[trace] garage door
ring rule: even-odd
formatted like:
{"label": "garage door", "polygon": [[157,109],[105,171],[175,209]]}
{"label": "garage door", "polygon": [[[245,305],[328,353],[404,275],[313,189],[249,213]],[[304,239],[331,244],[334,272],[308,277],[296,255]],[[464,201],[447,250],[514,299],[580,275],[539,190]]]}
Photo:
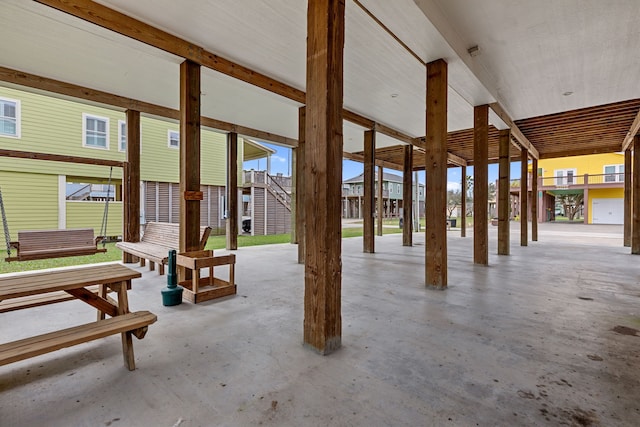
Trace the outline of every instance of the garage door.
{"label": "garage door", "polygon": [[624,220],[624,198],[608,198],[602,199],[594,198],[592,201],[592,224],[623,224]]}

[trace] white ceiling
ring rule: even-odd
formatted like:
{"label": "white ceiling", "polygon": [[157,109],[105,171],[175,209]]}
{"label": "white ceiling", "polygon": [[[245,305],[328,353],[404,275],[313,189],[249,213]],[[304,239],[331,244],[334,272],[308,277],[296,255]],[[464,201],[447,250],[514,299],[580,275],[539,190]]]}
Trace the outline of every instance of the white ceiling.
{"label": "white ceiling", "polygon": [[[473,127],[473,106],[498,100],[514,119],[519,119],[605,103],[640,97],[639,71],[640,11],[637,0],[482,0],[361,0],[362,4],[425,62],[443,58],[449,63],[448,130],[453,131]],[[3,66],[164,106],[178,109],[179,64],[182,59],[31,1],[3,0],[0,22],[0,54]],[[306,41],[306,0],[180,0],[100,0],[104,4],[189,41],[219,55],[299,89],[305,90]],[[415,137],[425,134],[425,67],[352,0],[346,0],[346,20],[344,104],[347,109]],[[298,103],[204,68],[202,75],[202,115],[297,139]],[[363,129],[347,122],[344,128],[345,151],[362,151]],[[380,135],[377,140],[379,146],[395,145],[399,142]],[[466,53],[468,47],[478,44],[481,54],[473,58]]]}

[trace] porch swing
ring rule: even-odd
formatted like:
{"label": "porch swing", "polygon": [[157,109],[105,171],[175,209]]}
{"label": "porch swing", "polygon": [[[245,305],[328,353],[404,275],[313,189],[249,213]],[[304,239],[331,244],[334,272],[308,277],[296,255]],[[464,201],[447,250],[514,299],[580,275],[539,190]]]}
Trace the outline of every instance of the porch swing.
{"label": "porch swing", "polygon": [[[11,241],[1,190],[0,191],[0,208],[3,224],[7,253],[6,262],[17,261],[24,261],[87,255],[106,252],[106,235],[108,216],[108,211],[113,167],[111,167],[109,177],[100,235],[94,238],[94,230],[90,228],[18,231],[18,241]],[[16,249],[16,256],[11,256],[12,249]],[[102,243],[102,248],[97,247]]]}

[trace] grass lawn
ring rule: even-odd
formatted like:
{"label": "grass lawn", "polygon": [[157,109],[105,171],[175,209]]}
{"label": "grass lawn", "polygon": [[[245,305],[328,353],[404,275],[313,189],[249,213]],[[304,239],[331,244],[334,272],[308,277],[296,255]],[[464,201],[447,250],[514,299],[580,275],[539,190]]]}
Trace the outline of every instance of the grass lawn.
{"label": "grass lawn", "polygon": [[[8,273],[53,268],[58,267],[79,265],[115,261],[120,261],[122,258],[122,251],[115,247],[115,243],[108,243],[106,246],[107,252],[84,256],[79,256],[28,261],[23,261],[5,262],[6,251],[0,251],[0,274]],[[238,246],[242,247],[273,244],[290,243],[291,238],[289,234],[277,234],[279,235],[259,236],[238,235]],[[212,250],[217,249],[224,249],[226,245],[225,235],[220,236],[211,236],[207,242],[206,249]],[[358,237],[362,236],[363,232],[361,227],[356,228],[344,228],[342,231],[342,238]],[[383,234],[393,234],[403,232],[398,228],[383,228]],[[16,255],[13,251],[11,255]]]}

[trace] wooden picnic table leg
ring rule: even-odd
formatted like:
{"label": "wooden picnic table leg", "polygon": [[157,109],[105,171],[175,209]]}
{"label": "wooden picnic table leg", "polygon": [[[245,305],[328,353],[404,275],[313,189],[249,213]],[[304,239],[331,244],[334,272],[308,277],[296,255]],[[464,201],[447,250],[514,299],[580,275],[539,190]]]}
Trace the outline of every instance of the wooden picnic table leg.
{"label": "wooden picnic table leg", "polygon": [[150,271],[154,271],[155,269],[155,262],[153,261],[149,261],[149,269]]}
{"label": "wooden picnic table leg", "polygon": [[139,261],[140,267],[145,267],[146,263],[146,259],[141,257],[140,259],[139,257]]}
{"label": "wooden picnic table leg", "polygon": [[[135,370],[135,362],[132,339],[132,331],[127,331],[122,333],[121,333],[124,361],[126,366],[130,371]],[[129,312],[127,290],[130,281],[124,281],[111,287],[118,293],[118,315],[122,315]]]}
{"label": "wooden picnic table leg", "polygon": [[[98,296],[105,299],[107,298],[107,285],[101,284],[99,286]],[[105,313],[102,310],[98,309],[97,314],[97,320],[104,320],[106,317]]]}

